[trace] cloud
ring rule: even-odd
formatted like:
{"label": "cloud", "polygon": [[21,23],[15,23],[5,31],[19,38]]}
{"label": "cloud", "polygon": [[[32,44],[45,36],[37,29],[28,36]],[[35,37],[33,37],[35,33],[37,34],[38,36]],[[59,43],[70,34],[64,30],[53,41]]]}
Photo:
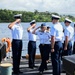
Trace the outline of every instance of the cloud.
{"label": "cloud", "polygon": [[62,13],[69,14],[74,14],[75,10],[74,11],[75,7],[75,3],[74,5],[75,1],[75,0],[0,0],[0,8],[5,9],[18,10],[32,11],[36,10],[41,11],[47,11],[60,13],[64,14]]}

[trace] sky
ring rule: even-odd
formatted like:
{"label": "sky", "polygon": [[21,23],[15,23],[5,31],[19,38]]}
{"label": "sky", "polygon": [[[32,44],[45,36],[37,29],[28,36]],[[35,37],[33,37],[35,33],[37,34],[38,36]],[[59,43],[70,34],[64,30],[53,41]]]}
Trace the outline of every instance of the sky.
{"label": "sky", "polygon": [[0,9],[6,9],[15,10],[28,11],[33,11],[38,10],[40,12],[48,11],[51,12],[55,12],[61,14],[75,15],[75,0],[0,0]]}

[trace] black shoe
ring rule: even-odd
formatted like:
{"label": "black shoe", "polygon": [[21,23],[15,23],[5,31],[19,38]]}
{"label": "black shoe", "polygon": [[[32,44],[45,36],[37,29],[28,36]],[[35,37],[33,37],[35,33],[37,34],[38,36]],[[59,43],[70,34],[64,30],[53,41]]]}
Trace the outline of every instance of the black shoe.
{"label": "black shoe", "polygon": [[34,65],[34,67],[38,67],[36,66]]}
{"label": "black shoe", "polygon": [[67,72],[63,70],[62,73],[66,73]]}
{"label": "black shoe", "polygon": [[32,67],[28,67],[32,69],[34,68]]}
{"label": "black shoe", "polygon": [[12,74],[19,75],[19,73],[17,72],[12,72]]}
{"label": "black shoe", "polygon": [[19,71],[18,73],[22,74],[24,72]]}
{"label": "black shoe", "polygon": [[29,68],[33,69],[34,67],[33,66],[29,66]]}
{"label": "black shoe", "polygon": [[48,68],[45,68],[45,70],[48,70]]}
{"label": "black shoe", "polygon": [[38,73],[42,75],[43,73],[43,71],[39,71],[40,72]]}

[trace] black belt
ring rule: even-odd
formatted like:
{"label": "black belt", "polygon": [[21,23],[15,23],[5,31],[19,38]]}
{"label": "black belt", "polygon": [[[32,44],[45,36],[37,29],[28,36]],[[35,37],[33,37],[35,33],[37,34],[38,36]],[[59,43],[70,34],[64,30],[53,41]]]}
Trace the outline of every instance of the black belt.
{"label": "black belt", "polygon": [[62,42],[60,41],[55,41],[55,43]]}
{"label": "black belt", "polygon": [[13,41],[22,41],[22,39],[13,39]]}
{"label": "black belt", "polygon": [[43,46],[46,45],[51,45],[49,44],[39,44]]}
{"label": "black belt", "polygon": [[28,41],[31,42],[37,42],[35,41]]}

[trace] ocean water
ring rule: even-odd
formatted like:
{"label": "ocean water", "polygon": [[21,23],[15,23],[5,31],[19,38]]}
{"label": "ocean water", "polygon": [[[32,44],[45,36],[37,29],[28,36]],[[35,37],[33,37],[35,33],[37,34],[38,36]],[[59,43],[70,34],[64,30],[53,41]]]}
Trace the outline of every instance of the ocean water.
{"label": "ocean water", "polygon": [[[24,32],[23,30],[23,45],[22,52],[22,56],[25,56],[28,52],[27,53],[28,48],[27,50],[28,47],[27,45],[28,43],[28,37],[27,28],[31,25],[28,23],[21,22],[23,23],[21,23],[23,27]],[[8,29],[8,25],[11,23],[0,23],[0,40],[5,37],[8,37],[12,39],[11,35],[11,31],[12,30]],[[37,46],[36,54],[37,54],[41,53],[39,51],[39,46],[38,48],[39,44],[39,41],[37,36],[37,44],[36,42]],[[41,25],[41,23],[44,23],[42,22],[37,22],[36,28],[37,27]],[[51,27],[51,22],[47,22],[45,23]],[[65,26],[63,22],[62,21],[61,23],[63,26],[64,28]],[[73,26],[74,24],[75,23],[70,24]]]}

